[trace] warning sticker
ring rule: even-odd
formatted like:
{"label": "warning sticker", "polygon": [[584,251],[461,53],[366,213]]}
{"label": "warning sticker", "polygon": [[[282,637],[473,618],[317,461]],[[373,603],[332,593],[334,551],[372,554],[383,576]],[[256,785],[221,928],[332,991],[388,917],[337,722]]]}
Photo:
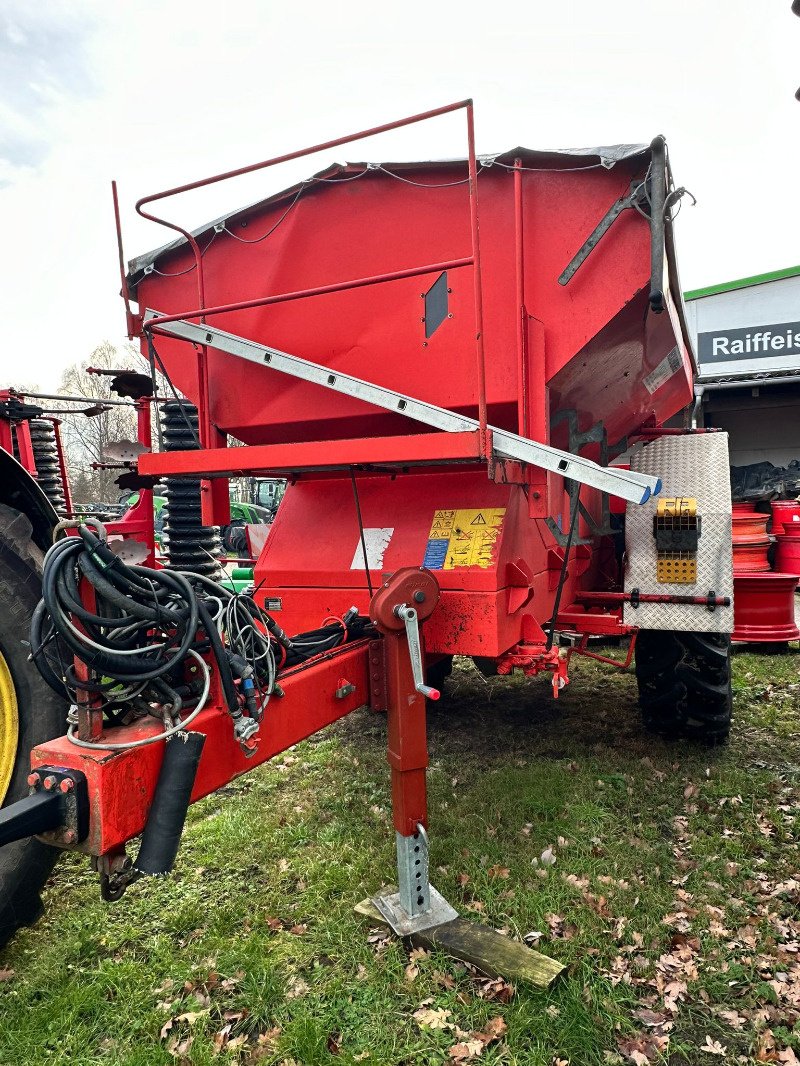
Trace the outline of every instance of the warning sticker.
{"label": "warning sticker", "polygon": [[680,370],[683,364],[682,355],[677,345],[668,354],[644,380],[644,384],[651,396],[674,374]]}
{"label": "warning sticker", "polygon": [[500,535],[506,508],[481,508],[475,509],[441,510],[435,512],[423,561],[424,566],[433,570],[449,570],[461,567],[477,566],[486,570],[492,563],[495,543]]}

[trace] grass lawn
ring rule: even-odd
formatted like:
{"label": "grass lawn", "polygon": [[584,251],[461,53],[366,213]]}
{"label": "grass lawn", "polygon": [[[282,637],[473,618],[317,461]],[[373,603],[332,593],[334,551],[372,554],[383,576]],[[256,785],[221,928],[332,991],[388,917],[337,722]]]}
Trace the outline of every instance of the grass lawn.
{"label": "grass lawn", "polygon": [[85,859],[62,861],[46,893],[47,917],[19,935],[0,958],[0,1064],[286,1064],[309,1066],[478,1063],[550,1066],[661,1062],[685,1066],[704,1063],[800,1062],[800,869],[796,828],[800,814],[800,653],[780,656],[735,654],[735,723],[731,744],[711,750],[649,738],[639,728],[634,678],[586,661],[575,661],[571,686],[554,702],[547,679],[482,679],[468,662],[456,667],[447,698],[430,713],[430,818],[432,881],[461,912],[503,929],[566,964],[569,969],[550,993],[488,981],[444,956],[412,951],[353,914],[353,904],[395,878],[383,718],[361,711],[193,808],[174,876],[135,884],[118,904],[103,904]]}

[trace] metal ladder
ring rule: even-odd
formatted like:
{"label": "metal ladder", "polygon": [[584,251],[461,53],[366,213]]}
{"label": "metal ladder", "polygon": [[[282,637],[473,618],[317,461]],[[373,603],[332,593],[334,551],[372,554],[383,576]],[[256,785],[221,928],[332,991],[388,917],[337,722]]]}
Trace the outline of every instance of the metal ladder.
{"label": "metal ladder", "polygon": [[[478,421],[415,398],[330,369],[310,361],[205,324],[197,324],[184,321],[171,321],[156,325],[159,332],[200,345],[206,345],[251,362],[405,416],[445,432],[473,432],[481,428]],[[541,468],[633,503],[642,504],[661,491],[661,478],[626,470],[601,466],[586,458],[526,438],[496,427],[488,426],[491,436],[493,454],[496,458],[514,460]],[[144,326],[163,315],[148,308],[144,316]]]}

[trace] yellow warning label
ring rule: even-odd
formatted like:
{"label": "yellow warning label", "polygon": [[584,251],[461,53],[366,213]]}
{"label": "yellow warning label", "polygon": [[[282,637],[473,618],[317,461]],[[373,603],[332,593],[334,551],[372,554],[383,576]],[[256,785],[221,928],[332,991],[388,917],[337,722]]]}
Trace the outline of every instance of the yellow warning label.
{"label": "yellow warning label", "polygon": [[429,568],[450,570],[460,567],[476,566],[486,569],[491,565],[496,541],[500,535],[506,508],[481,508],[475,509],[441,510],[435,512],[429,535],[429,542],[425,563]]}

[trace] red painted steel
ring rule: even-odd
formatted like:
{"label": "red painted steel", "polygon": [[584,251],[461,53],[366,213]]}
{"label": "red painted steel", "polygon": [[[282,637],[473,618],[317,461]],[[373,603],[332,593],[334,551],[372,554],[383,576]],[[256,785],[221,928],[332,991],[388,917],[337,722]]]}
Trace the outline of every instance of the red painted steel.
{"label": "red painted steel", "polygon": [[[628,161],[613,168],[563,173],[522,169],[519,177],[497,164],[478,175],[487,415],[492,423],[515,431],[519,422],[519,309],[516,258],[514,180],[520,183],[524,269],[524,304],[530,329],[541,326],[543,344],[529,345],[526,379],[534,390],[547,383],[552,411],[575,409],[581,430],[603,418],[612,442],[648,421],[665,419],[692,399],[691,368],[673,312],[647,316],[650,233],[646,222],[632,211],[619,218],[571,284],[564,289],[555,279],[585,238],[589,219],[601,217],[644,164]],[[341,279],[382,275],[388,265],[441,264],[470,240],[465,189],[454,183],[469,181],[468,167],[461,162],[404,168],[402,180],[355,165],[340,174],[349,180],[310,185],[264,245],[239,243],[258,239],[278,224],[292,199],[271,201],[231,220],[203,256],[209,306],[222,307],[341,285]],[[448,408],[478,416],[480,399],[471,354],[476,349],[472,268],[448,272],[450,317],[426,340],[420,295],[436,280],[437,273],[348,291],[331,291],[300,303],[295,300],[228,312],[220,322],[225,329]],[[409,420],[285,376],[209,349],[209,400],[214,423],[247,443],[295,442],[414,432]],[[153,272],[138,280],[139,303],[170,315],[199,306],[192,298],[192,252],[185,245],[158,258],[157,268],[169,277]],[[158,337],[158,348],[177,386],[194,399],[199,391],[190,349],[182,342]],[[684,362],[653,394],[642,383],[677,345]]]}
{"label": "red painted steel", "polygon": [[757,572],[770,570],[767,554],[770,544],[770,539],[766,532],[766,526],[770,516],[754,512],[733,512],[732,520],[733,566],[735,572]]}
{"label": "red painted steel", "polygon": [[[524,485],[490,483],[483,471],[451,469],[448,473],[402,474],[391,480],[376,473],[357,477],[363,525],[386,544],[370,575],[375,586],[385,574],[409,565],[433,565],[428,549],[437,512],[505,510],[490,551],[475,565],[450,565],[445,558],[434,572],[441,589],[440,607],[426,624],[426,643],[430,654],[500,655],[523,639],[523,627],[533,621],[537,626],[551,614],[561,559],[555,539],[543,521],[530,520]],[[277,616],[286,632],[299,632],[317,627],[326,614],[340,614],[352,604],[363,610],[369,599],[360,548],[359,526],[349,477],[289,484],[254,575],[259,597],[282,604]],[[580,546],[577,564],[570,567],[563,601],[569,604],[578,588],[591,583],[597,563],[587,546]],[[588,512],[598,518],[599,499],[586,493]],[[568,512],[562,503],[561,522]]]}
{"label": "red painted steel", "polygon": [[[230,781],[369,701],[367,640],[347,646],[305,665],[285,672],[280,679],[286,696],[270,699],[261,730],[261,741],[252,758],[246,758],[234,738],[230,717],[220,704],[207,707],[192,724],[192,729],[206,734],[207,738],[192,795],[192,803],[213,792]],[[78,849],[97,855],[112,851],[142,831],[152,798],[163,756],[163,743],[154,744],[121,753],[77,748],[65,736],[34,748],[31,759],[33,770],[49,764],[80,770],[88,779],[90,810],[90,838]],[[103,735],[108,742],[135,740],[160,732],[163,727],[153,719],[108,731]],[[335,695],[342,675],[356,688],[342,699]]]}
{"label": "red painted steel", "polygon": [[139,471],[152,476],[180,475],[236,476],[252,473],[287,475],[293,472],[328,471],[352,467],[373,467],[388,464],[403,466],[428,465],[453,461],[477,463],[480,459],[480,440],[477,430],[463,433],[435,433],[401,437],[372,438],[337,441],[304,442],[282,445],[259,445],[238,449],[211,449],[200,451],[154,453],[143,455],[139,461]]}
{"label": "red painted steel", "polygon": [[799,580],[798,575],[772,572],[752,574],[734,572],[734,631],[731,638],[736,642],[759,643],[782,643],[800,638],[800,632],[795,621],[795,589]]}
{"label": "red painted steel", "polygon": [[[478,377],[478,402],[482,451],[486,455],[486,408],[482,297],[478,230],[477,173],[475,150],[473,104],[471,99],[434,109],[257,163],[209,177],[142,198],[136,203],[136,210],[143,217],[177,231],[184,237],[193,254],[197,285],[198,312],[182,312],[181,317],[202,317],[213,312],[206,310],[205,279],[203,255],[193,234],[179,225],[144,211],[144,205],[188,191],[246,174],[358,140],[464,109],[467,117],[468,164],[469,170],[469,215],[472,247],[469,262],[474,264],[474,314]],[[201,440],[206,447],[214,446],[216,425],[212,420],[209,398],[208,349],[201,345],[197,352],[198,411]],[[388,274],[373,276],[358,283],[340,283],[332,292],[395,279]],[[312,287],[294,296],[321,294],[321,289]]]}
{"label": "red painted steel", "polygon": [[775,500],[771,501],[772,521],[772,534],[793,533],[793,526],[800,534],[800,503],[795,499],[790,500]]}
{"label": "red painted steel", "polygon": [[784,573],[790,573],[800,572],[800,531],[797,535],[786,533],[779,535],[776,539],[775,570]]}
{"label": "red painted steel", "polygon": [[751,514],[755,512],[756,508],[756,502],[748,501],[735,501],[732,505],[732,511],[733,515]]}
{"label": "red painted steel", "polygon": [[405,836],[416,834],[419,823],[427,828],[427,804],[426,771],[429,762],[426,735],[426,703],[424,695],[416,691],[404,625],[394,612],[398,606],[405,604],[416,608],[420,620],[428,618],[436,607],[439,593],[436,580],[430,572],[406,566],[387,579],[372,600],[369,614],[384,636],[385,694],[387,709],[388,761],[391,768],[393,821],[396,831]]}

